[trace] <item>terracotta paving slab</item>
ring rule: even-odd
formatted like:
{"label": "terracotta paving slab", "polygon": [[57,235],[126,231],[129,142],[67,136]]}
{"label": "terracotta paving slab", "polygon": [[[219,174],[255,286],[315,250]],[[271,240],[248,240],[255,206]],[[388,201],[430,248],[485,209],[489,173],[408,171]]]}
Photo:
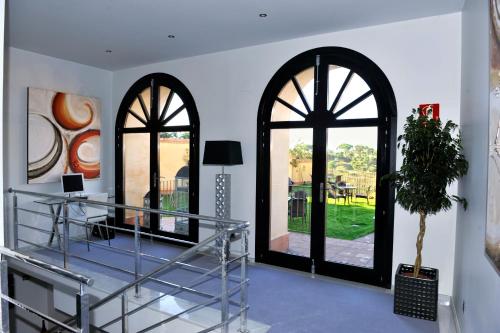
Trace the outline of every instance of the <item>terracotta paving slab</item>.
{"label": "terracotta paving slab", "polygon": [[[373,267],[374,237],[374,233],[354,240],[346,240],[331,238],[330,237],[326,238],[326,254],[325,256],[327,261],[337,262],[356,266],[367,267]],[[289,232],[289,253],[302,256],[309,256],[310,252],[310,235],[301,233]]]}

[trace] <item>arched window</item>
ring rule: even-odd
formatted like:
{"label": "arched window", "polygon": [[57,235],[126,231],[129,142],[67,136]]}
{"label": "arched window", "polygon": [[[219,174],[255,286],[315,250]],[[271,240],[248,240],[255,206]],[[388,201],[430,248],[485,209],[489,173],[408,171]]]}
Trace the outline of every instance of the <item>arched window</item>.
{"label": "arched window", "polygon": [[393,193],[386,184],[380,184],[380,177],[393,169],[395,153],[396,102],[390,83],[379,67],[362,54],[345,48],[329,47],[311,50],[296,56],[279,69],[267,86],[260,103],[258,122],[257,219],[256,255],[258,261],[389,287],[392,267]]}
{"label": "arched window", "polygon": [[[132,85],[125,95],[118,111],[115,130],[116,138],[116,159],[115,169],[116,202],[133,206],[147,207],[198,213],[199,120],[194,100],[187,88],[175,77],[161,73],[153,73],[140,79]],[[143,228],[148,228],[153,232],[184,240],[198,241],[198,221],[166,216],[159,217],[153,214],[139,213],[139,220]],[[128,210],[124,212],[120,210],[116,212],[117,223],[124,227],[134,227],[135,211]],[[179,186],[179,170],[183,170],[182,175],[182,186]]]}

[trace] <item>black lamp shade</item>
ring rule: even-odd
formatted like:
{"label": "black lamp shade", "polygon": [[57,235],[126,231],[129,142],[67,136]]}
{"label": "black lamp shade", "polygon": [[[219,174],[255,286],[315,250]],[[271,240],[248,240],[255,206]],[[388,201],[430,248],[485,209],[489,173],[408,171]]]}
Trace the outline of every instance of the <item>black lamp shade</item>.
{"label": "black lamp shade", "polygon": [[208,165],[239,165],[243,164],[242,157],[241,146],[240,142],[236,141],[206,141],[203,159],[203,164]]}

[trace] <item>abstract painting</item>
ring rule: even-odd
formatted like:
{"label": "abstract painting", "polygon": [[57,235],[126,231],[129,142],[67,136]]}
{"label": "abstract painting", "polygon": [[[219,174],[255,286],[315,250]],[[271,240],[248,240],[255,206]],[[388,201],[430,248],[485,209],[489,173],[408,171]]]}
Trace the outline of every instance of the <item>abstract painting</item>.
{"label": "abstract painting", "polygon": [[485,243],[486,253],[499,273],[500,271],[500,11],[500,0],[490,0],[490,83],[489,98],[490,102],[489,111],[489,143],[488,176],[487,209],[486,230]]}
{"label": "abstract painting", "polygon": [[27,178],[29,184],[40,183],[59,182],[61,175],[68,173],[82,173],[86,179],[95,179],[100,177],[100,106],[99,99],[37,88],[28,88],[28,155]]}

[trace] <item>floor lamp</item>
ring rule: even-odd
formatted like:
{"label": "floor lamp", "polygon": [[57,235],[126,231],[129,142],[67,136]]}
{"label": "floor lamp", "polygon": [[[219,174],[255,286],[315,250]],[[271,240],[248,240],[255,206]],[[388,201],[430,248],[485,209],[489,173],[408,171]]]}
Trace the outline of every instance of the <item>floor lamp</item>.
{"label": "floor lamp", "polygon": [[[203,165],[217,165],[222,167],[222,173],[216,175],[215,184],[215,216],[220,218],[229,219],[231,216],[231,175],[224,173],[224,166],[240,165],[243,164],[242,158],[241,145],[239,141],[206,141],[203,159]],[[223,223],[217,221],[216,226],[216,233],[220,232],[224,227]],[[222,244],[220,239],[216,240],[217,249],[221,248]]]}

